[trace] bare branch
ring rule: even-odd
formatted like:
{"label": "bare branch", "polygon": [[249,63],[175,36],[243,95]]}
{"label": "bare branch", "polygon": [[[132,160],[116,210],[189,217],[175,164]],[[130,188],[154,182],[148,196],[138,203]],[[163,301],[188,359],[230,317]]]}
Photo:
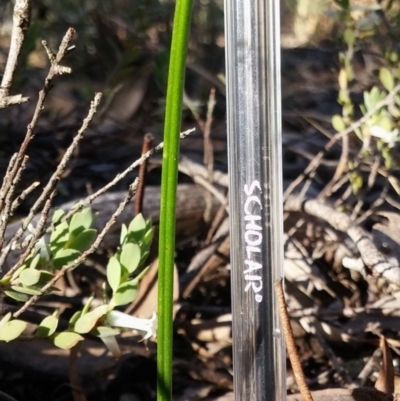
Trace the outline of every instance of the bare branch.
{"label": "bare branch", "polygon": [[47,199],[43,209],[38,223],[31,239],[26,250],[20,257],[17,263],[8,271],[7,276],[10,276],[17,270],[21,267],[33,249],[36,244],[43,235],[45,231],[45,227],[51,207],[53,199],[56,193],[56,189],[54,189]]}
{"label": "bare branch", "polygon": [[[127,168],[122,172],[118,174],[107,184],[96,192],[86,198],[78,203],[72,210],[64,216],[60,223],[68,219],[73,215],[85,207],[90,205],[96,198],[103,194],[109,189],[111,188],[124,178],[132,171],[137,167],[144,163],[148,159],[156,153],[162,150],[164,145],[163,141],[157,145],[144,154],[134,162]],[[179,138],[184,139],[191,133],[196,130],[193,128],[188,130],[181,133]],[[55,228],[51,227],[50,231]]]}
{"label": "bare branch", "polygon": [[[10,172],[10,177],[2,189],[6,195],[10,188],[11,184],[20,168],[30,142],[33,138],[35,129],[39,118],[44,107],[44,103],[51,88],[53,79],[57,75],[70,72],[70,69],[66,67],[61,68],[59,64],[67,52],[75,31],[70,27],[61,42],[55,60],[52,58],[50,59],[51,65],[47,76],[45,80],[44,87],[39,93],[39,96],[33,116],[31,121],[27,128],[27,131],[23,142],[20,147],[13,167]],[[1,198],[0,201],[0,211],[4,205]]]}
{"label": "bare branch", "polygon": [[32,0],[16,0],[13,15],[13,24],[10,47],[6,65],[0,88],[0,109],[1,109],[13,104],[19,104],[27,101],[29,99],[20,94],[18,95],[10,96],[10,93],[22,47],[25,40],[26,33],[30,25]]}
{"label": "bare branch", "polygon": [[51,177],[42,192],[42,193],[31,208],[27,217],[23,221],[21,228],[15,233],[14,237],[10,240],[0,256],[0,267],[2,266],[12,247],[12,244],[18,242],[21,238],[26,229],[31,222],[35,215],[52,192],[55,190],[56,186],[62,175],[70,158],[87,129],[95,114],[99,105],[102,94],[97,92],[92,102],[87,116],[84,120],[81,127],[78,132],[78,134],[74,137],[73,141],[64,154],[56,170]]}
{"label": "bare branch", "polygon": [[138,182],[137,178],[134,183],[130,185],[128,192],[124,199],[122,200],[117,209],[113,214],[105,225],[103,229],[94,242],[81,256],[72,262],[66,265],[55,275],[53,279],[46,284],[41,290],[39,295],[31,297],[18,311],[13,314],[14,318],[17,318],[33,304],[62,277],[64,276],[66,272],[75,268],[80,264],[87,259],[87,257],[97,250],[104,238],[118,218],[127,206],[137,190]]}
{"label": "bare branch", "polygon": [[358,225],[345,213],[337,211],[334,208],[319,201],[311,199],[302,201],[299,197],[292,196],[287,199],[284,206],[284,210],[288,212],[298,212],[303,211],[309,215],[314,216],[328,223],[335,229],[346,234],[350,237],[357,247],[363,263],[375,277],[383,277],[392,282],[400,284],[400,267],[399,263],[392,263],[377,249],[368,232]]}

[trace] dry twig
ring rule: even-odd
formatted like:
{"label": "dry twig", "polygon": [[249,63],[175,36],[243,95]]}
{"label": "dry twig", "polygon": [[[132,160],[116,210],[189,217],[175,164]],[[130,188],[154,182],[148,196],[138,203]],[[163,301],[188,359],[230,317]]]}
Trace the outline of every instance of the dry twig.
{"label": "dry twig", "polygon": [[[342,212],[337,211],[334,208],[319,201],[310,199],[302,201],[299,197],[292,196],[286,200],[284,208],[286,212],[304,212],[310,216],[314,216],[328,223],[335,229],[348,235],[356,245],[360,253],[361,257],[363,263],[375,277],[383,277],[392,282],[400,284],[400,267],[398,263],[392,263],[377,249],[368,232],[361,227],[354,223],[348,215]],[[364,268],[360,268],[360,272],[365,274]]]}
{"label": "dry twig", "polygon": [[27,97],[23,97],[21,94],[10,96],[11,87],[14,80],[22,47],[26,37],[26,33],[30,25],[32,2],[32,0],[16,0],[13,15],[13,23],[10,47],[5,68],[0,87],[0,110],[14,104],[20,104],[29,100]]}
{"label": "dry twig", "polygon": [[40,290],[40,294],[31,297],[18,311],[13,314],[14,318],[16,318],[29,308],[33,304],[62,277],[64,276],[66,272],[73,269],[86,260],[88,256],[95,252],[99,247],[105,236],[110,230],[112,226],[127,206],[137,190],[138,182],[137,178],[134,183],[130,186],[126,196],[121,202],[116,210],[105,225],[102,231],[98,235],[93,243],[86,251],[81,254],[81,256],[68,264],[62,267],[56,275]]}
{"label": "dry twig", "polygon": [[292,367],[296,382],[304,401],[313,401],[313,398],[309,389],[300,361],[300,357],[295,344],[293,332],[290,322],[288,311],[287,313],[285,298],[283,288],[283,280],[281,279],[275,283],[275,290],[278,306],[281,324],[286,344],[287,351]]}

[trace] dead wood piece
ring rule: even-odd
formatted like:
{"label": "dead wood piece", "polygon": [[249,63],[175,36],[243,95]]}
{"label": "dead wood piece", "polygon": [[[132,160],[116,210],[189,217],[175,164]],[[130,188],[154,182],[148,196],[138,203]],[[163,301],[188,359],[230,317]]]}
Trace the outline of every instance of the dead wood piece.
{"label": "dead wood piece", "polygon": [[316,217],[328,223],[336,230],[346,233],[356,245],[360,254],[364,264],[375,277],[383,277],[388,280],[395,283],[400,284],[400,265],[398,259],[393,262],[388,260],[384,254],[378,250],[369,233],[361,227],[354,223],[346,213],[340,212],[335,209],[331,206],[314,199],[303,200],[295,196],[291,196],[286,199],[285,206],[285,211],[290,212],[304,212],[311,216]]}

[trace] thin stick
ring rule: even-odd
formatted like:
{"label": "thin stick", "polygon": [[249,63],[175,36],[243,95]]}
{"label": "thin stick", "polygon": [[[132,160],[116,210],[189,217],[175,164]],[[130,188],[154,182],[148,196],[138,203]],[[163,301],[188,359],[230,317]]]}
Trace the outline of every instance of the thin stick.
{"label": "thin stick", "polygon": [[45,230],[45,225],[47,221],[49,213],[51,208],[52,202],[57,191],[54,189],[47,199],[41,214],[39,221],[31,239],[24,253],[20,257],[17,263],[7,272],[7,276],[11,276],[13,273],[21,267],[33,249],[36,244],[43,235]]}
{"label": "thin stick", "polygon": [[[75,207],[66,214],[61,221],[62,222],[70,218],[74,214],[83,208],[90,205],[95,199],[104,193],[115,185],[137,167],[156,153],[162,150],[164,146],[163,141],[143,155],[122,172],[116,175],[113,180],[97,191],[78,203]],[[195,128],[182,132],[180,135],[180,139],[183,139],[191,133],[195,131]],[[53,226],[49,231],[54,228]]]}
{"label": "thin stick", "polygon": [[8,56],[0,87],[0,109],[5,108],[13,104],[19,104],[27,101],[29,99],[20,94],[18,95],[10,96],[10,92],[15,75],[18,66],[18,62],[28,29],[30,25],[31,16],[32,0],[16,0],[13,13],[13,23],[10,47]]}
{"label": "thin stick", "polygon": [[279,279],[275,284],[275,289],[278,305],[279,314],[288,354],[296,381],[297,384],[304,401],[313,401],[313,398],[307,384],[305,376],[302,368],[298,351],[295,344],[293,332],[290,322],[288,311],[287,313],[285,298],[283,288],[283,280]]}
{"label": "thin stick", "polygon": [[63,155],[62,159],[58,165],[56,170],[51,177],[42,192],[42,193],[31,208],[27,217],[23,221],[21,227],[10,240],[0,256],[0,267],[3,265],[8,255],[13,243],[18,242],[40,208],[45,201],[54,190],[68,162],[79,142],[82,138],[89,125],[93,118],[101,99],[101,93],[96,93],[94,99],[91,103],[87,117],[83,121],[82,125],[77,134],[74,138],[71,144]]}
{"label": "thin stick", "polygon": [[[134,211],[135,215],[142,213],[143,200],[144,196],[144,192],[148,162],[147,158],[140,166],[138,175],[139,179],[139,184],[135,199],[135,209]],[[141,156],[142,155],[146,154],[151,148],[153,140],[153,136],[149,133],[144,136],[143,140]]]}
{"label": "thin stick", "polygon": [[[48,53],[51,65],[49,71],[45,80],[43,89],[39,93],[38,99],[31,121],[28,125],[25,137],[18,151],[16,160],[10,172],[9,179],[6,181],[2,190],[6,194],[9,190],[16,175],[21,166],[29,144],[34,136],[34,131],[42,111],[44,108],[44,103],[52,87],[52,82],[56,75],[60,75],[66,73],[70,73],[72,69],[62,66],[59,64],[65,55],[75,33],[74,29],[69,28],[62,40],[58,50],[57,55],[54,55],[47,46],[46,42],[44,40],[42,43]],[[0,198],[0,211],[3,207],[3,203]]]}

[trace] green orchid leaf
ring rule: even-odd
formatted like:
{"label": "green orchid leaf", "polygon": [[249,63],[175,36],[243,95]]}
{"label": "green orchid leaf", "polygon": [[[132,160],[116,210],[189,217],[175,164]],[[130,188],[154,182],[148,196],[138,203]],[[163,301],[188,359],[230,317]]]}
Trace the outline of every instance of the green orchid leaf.
{"label": "green orchid leaf", "polygon": [[42,338],[48,337],[54,334],[57,328],[58,324],[58,319],[54,314],[43,319],[39,326],[38,327],[36,332],[36,336]]}
{"label": "green orchid leaf", "polygon": [[112,306],[116,306],[125,305],[131,302],[136,298],[138,291],[138,282],[135,278],[135,280],[128,281],[120,285],[117,291],[114,293],[110,303]]}
{"label": "green orchid leaf", "polygon": [[139,245],[132,243],[125,243],[122,248],[120,257],[120,261],[122,265],[129,273],[130,274],[134,272],[138,266],[141,258],[141,253]]}
{"label": "green orchid leaf", "polygon": [[76,333],[68,331],[63,331],[65,332],[56,333],[53,337],[52,339],[55,346],[62,349],[69,349],[73,348],[76,344],[84,339],[82,336]]}
{"label": "green orchid leaf", "polygon": [[6,323],[0,327],[0,341],[10,342],[10,341],[14,340],[20,336],[26,328],[27,327],[27,323],[23,321],[19,320],[11,320]]}
{"label": "green orchid leaf", "polygon": [[109,261],[107,265],[107,280],[113,292],[115,292],[118,288],[120,284],[121,280],[121,265],[116,256],[114,256],[109,259]]}
{"label": "green orchid leaf", "polygon": [[108,305],[102,305],[80,317],[75,324],[74,330],[78,333],[82,334],[90,332],[95,326],[101,317],[102,317],[107,313],[108,309]]}
{"label": "green orchid leaf", "polygon": [[53,265],[56,269],[60,269],[64,266],[74,261],[80,256],[81,256],[81,252],[78,251],[74,249],[61,249],[60,251],[55,254],[53,261]]}

